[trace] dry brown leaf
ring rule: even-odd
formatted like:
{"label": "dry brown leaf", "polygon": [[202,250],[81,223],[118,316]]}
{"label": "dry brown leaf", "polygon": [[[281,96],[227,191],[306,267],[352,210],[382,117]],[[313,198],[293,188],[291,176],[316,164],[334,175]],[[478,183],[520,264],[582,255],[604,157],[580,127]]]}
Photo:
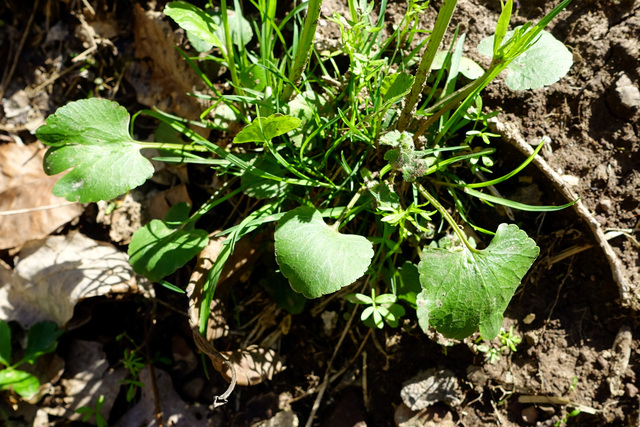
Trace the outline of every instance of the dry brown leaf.
{"label": "dry brown leaf", "polygon": [[102,295],[112,292],[134,292],[139,290],[134,273],[128,262],[127,256],[111,245],[95,241],[77,232],[73,232],[66,236],[53,236],[43,240],[27,242],[20,253],[13,273],[4,265],[0,264],[0,319],[7,321],[18,321],[26,330],[37,322],[46,320],[53,321],[62,326],[72,317],[76,303],[85,298]]}
{"label": "dry brown leaf", "polygon": [[[282,371],[286,368],[283,363],[283,359],[274,350],[261,347],[257,345],[251,345],[243,350],[220,352],[235,366],[237,385],[242,386],[256,385],[266,380],[271,380],[274,375]],[[227,381],[231,381],[231,375],[229,367],[218,359],[211,358],[215,369],[223,375]]]}
{"label": "dry brown leaf", "polygon": [[133,426],[146,426],[150,427],[158,425],[156,404],[160,405],[161,412],[166,425],[174,427],[206,427],[211,425],[206,415],[208,411],[207,407],[199,404],[186,404],[174,389],[170,376],[164,370],[154,368],[155,384],[157,388],[157,401],[154,393],[150,370],[146,367],[141,371],[139,379],[144,385],[141,389],[141,400],[119,420],[115,425],[124,427]]}
{"label": "dry brown leaf", "polygon": [[[0,148],[0,249],[4,249],[17,247],[30,240],[44,238],[61,226],[82,214],[83,206],[77,203],[71,204],[64,199],[53,196],[51,190],[59,176],[48,177],[43,171],[42,164],[44,150],[39,150],[35,145],[23,146],[15,144],[2,144]],[[26,212],[10,215],[2,215],[1,212],[21,210]],[[54,209],[37,210],[38,208],[60,205]]]}
{"label": "dry brown leaf", "polygon": [[[128,375],[128,371],[122,367],[114,370],[109,368],[109,364],[101,343],[91,341],[76,340],[71,343],[69,353],[67,357],[65,373],[60,383],[65,392],[64,403],[58,406],[44,408],[48,414],[59,417],[69,421],[79,420],[84,416],[74,411],[79,408],[85,406],[96,408],[97,401],[100,396],[104,396],[104,402],[100,412],[107,420],[112,407],[119,393],[122,380]],[[92,416],[91,420],[95,425],[95,421]]]}
{"label": "dry brown leaf", "polygon": [[[163,13],[152,11],[146,11],[137,3],[134,7],[135,23],[133,27],[136,47],[136,58],[147,60],[133,63],[127,70],[125,78],[136,88],[137,100],[142,104],[175,114],[186,119],[197,120],[204,109],[197,99],[185,94],[205,90],[206,86],[175,49],[179,42],[167,20],[163,19]],[[197,128],[196,132],[203,133],[205,129]]]}

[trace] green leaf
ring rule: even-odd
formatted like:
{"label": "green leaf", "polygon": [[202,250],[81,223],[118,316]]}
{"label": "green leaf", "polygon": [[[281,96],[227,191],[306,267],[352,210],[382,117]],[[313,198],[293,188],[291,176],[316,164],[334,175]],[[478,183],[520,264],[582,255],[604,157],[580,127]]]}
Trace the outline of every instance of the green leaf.
{"label": "green leaf", "polygon": [[284,276],[288,278],[293,289],[309,298],[314,298],[334,292],[352,283],[363,275],[369,266],[374,252],[371,242],[362,236],[342,234],[324,222],[320,213],[315,208],[302,206],[290,211],[281,218],[275,232],[275,247],[276,259]]}
{"label": "green leaf", "polygon": [[165,7],[164,12],[167,16],[171,17],[179,26],[189,33],[202,41],[221,48],[223,45],[216,34],[218,27],[211,16],[201,9],[184,1],[176,1],[170,3]]}
{"label": "green leaf", "polygon": [[183,206],[179,203],[167,213],[167,221],[153,220],[149,223],[135,232],[129,245],[128,253],[130,258],[130,263],[136,272],[157,283],[163,278],[171,274],[184,265],[205,248],[208,242],[208,233],[202,229],[178,228],[176,220],[187,220],[188,210],[185,215]]}
{"label": "green leaf", "polygon": [[406,301],[413,307],[415,308],[417,295],[421,292],[422,289],[420,284],[418,268],[416,265],[406,260],[405,263],[399,268],[400,278],[396,291],[398,299]]}
{"label": "green leaf", "polygon": [[253,64],[252,66],[244,68],[240,70],[239,77],[240,81],[243,86],[251,89],[260,92],[264,90],[267,84],[267,76],[266,72],[264,68],[258,64]]}
{"label": "green leaf", "polygon": [[[505,82],[510,89],[515,90],[537,89],[555,83],[567,74],[573,63],[573,56],[566,46],[547,31],[542,30],[534,44],[523,53],[514,59],[507,67],[508,72]],[[485,56],[491,57],[493,52],[493,35],[481,41],[478,47],[478,51]],[[514,30],[506,33],[504,44],[509,41],[514,34]]]}
{"label": "green leaf", "polygon": [[[230,37],[232,41],[240,50],[244,50],[252,38],[253,37],[253,33],[251,25],[242,15],[239,11],[227,10],[228,22]],[[221,42],[225,45],[225,33],[220,12],[212,13],[212,18],[217,27],[215,34]]]}
{"label": "green leaf", "polygon": [[392,294],[380,294],[382,295],[378,295],[375,299],[375,301],[377,305],[388,304],[392,304],[396,302],[396,296]]}
{"label": "green leaf", "polygon": [[[278,181],[258,176],[245,170],[241,178],[241,183],[244,193],[250,197],[261,199],[270,199],[284,194],[288,186],[286,182],[282,181]],[[259,169],[277,176],[283,176],[284,170],[271,155],[267,154],[254,159],[250,164]]]}
{"label": "green leaf", "polygon": [[369,305],[373,304],[373,300],[368,296],[363,294],[357,293],[353,294],[350,294],[345,297],[349,302],[357,304],[362,304]]}
{"label": "green leaf", "polygon": [[4,321],[0,321],[0,364],[7,366],[10,366],[12,349],[11,344],[11,330],[8,324]]}
{"label": "green leaf", "polygon": [[[470,80],[474,80],[478,78],[484,74],[484,69],[477,63],[471,59],[463,56],[459,58],[458,72],[463,75]],[[448,53],[447,51],[441,51],[436,54],[431,68],[436,70],[444,67],[446,58]]]}
{"label": "green leaf", "polygon": [[52,352],[56,349],[58,339],[63,332],[54,322],[46,321],[34,324],[28,331],[27,340],[27,345],[22,362],[34,363],[37,358],[44,354]]}
{"label": "green leaf", "polygon": [[36,131],[36,136],[44,143],[51,146],[46,153],[44,159],[44,170],[49,175],[54,175],[71,168],[70,172],[61,177],[53,188],[53,194],[71,201],[78,201],[82,203],[112,199],[143,183],[152,176],[154,169],[150,162],[140,154],[138,146],[128,133],[129,117],[127,110],[116,103],[103,99],[92,98],[73,102],[57,110],[55,114],[48,117],[46,123]]}
{"label": "green leaf", "polygon": [[400,72],[386,76],[383,80],[381,85],[380,92],[385,103],[394,103],[406,95],[410,90],[415,79],[414,76],[405,73]]}
{"label": "green leaf", "polygon": [[512,8],[513,4],[512,0],[507,0],[505,4],[502,5],[502,10],[497,23],[494,37],[493,46],[493,55],[495,56],[505,37],[507,33],[512,12]]}
{"label": "green leaf", "polygon": [[260,142],[266,142],[276,137],[287,133],[297,128],[301,125],[301,120],[294,117],[278,114],[274,114],[266,118],[258,117],[250,124],[244,127],[241,132],[237,134],[233,141],[235,143]]}
{"label": "green leaf", "polygon": [[419,265],[420,281],[423,289],[417,298],[417,313],[420,326],[425,331],[431,326],[448,338],[462,339],[472,334],[479,327],[483,339],[490,340],[498,334],[502,324],[504,311],[523,277],[539,254],[539,250],[534,241],[515,225],[501,224],[487,249],[472,252],[464,246],[453,251],[436,248],[425,248]]}
{"label": "green leaf", "polygon": [[39,380],[34,376],[24,371],[12,369],[5,369],[0,372],[0,390],[12,389],[23,398],[28,399],[34,396],[37,392],[40,385]]}

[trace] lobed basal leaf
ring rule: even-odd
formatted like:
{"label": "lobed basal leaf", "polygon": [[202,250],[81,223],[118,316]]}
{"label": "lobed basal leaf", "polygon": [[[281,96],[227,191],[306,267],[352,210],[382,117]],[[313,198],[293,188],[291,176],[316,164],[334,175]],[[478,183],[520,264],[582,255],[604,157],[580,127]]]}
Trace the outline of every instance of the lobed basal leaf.
{"label": "lobed basal leaf", "polygon": [[54,175],[71,169],[68,173],[60,178],[53,188],[53,194],[71,201],[78,201],[82,203],[112,199],[142,184],[153,175],[154,169],[151,163],[139,153],[140,147],[131,137],[128,130],[130,117],[126,109],[114,102],[103,99],[92,98],[73,102],[61,107],[52,115],[47,118],[46,123],[36,131],[36,136],[45,144],[50,146],[45,155],[43,167],[47,175]]}
{"label": "lobed basal leaf", "polygon": [[417,298],[417,313],[420,326],[425,331],[431,326],[448,338],[462,339],[472,334],[479,327],[483,339],[490,340],[498,334],[503,320],[503,314],[520,282],[539,254],[539,250],[534,241],[515,225],[501,224],[488,247],[480,251],[472,251],[465,247],[453,251],[439,248],[425,248],[418,266],[422,291]]}

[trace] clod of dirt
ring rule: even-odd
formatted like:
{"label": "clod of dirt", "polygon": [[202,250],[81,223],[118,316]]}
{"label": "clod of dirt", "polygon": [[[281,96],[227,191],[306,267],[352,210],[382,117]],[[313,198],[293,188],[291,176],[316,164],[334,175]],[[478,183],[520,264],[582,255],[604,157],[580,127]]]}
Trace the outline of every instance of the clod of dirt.
{"label": "clod of dirt", "polygon": [[396,408],[394,415],[394,422],[397,427],[452,427],[457,424],[453,421],[453,416],[451,412],[443,409],[434,407],[426,408],[418,412],[412,410],[403,403]]}
{"label": "clod of dirt", "polygon": [[608,99],[609,105],[613,112],[622,119],[631,119],[640,109],[640,91],[637,85],[633,83],[629,77],[626,74],[622,73],[617,80],[615,84],[615,91],[611,91],[611,94]]}
{"label": "clod of dirt", "polygon": [[401,396],[404,403],[413,411],[418,411],[432,405],[437,402],[445,402],[455,406],[461,403],[460,391],[457,378],[453,372],[447,369],[443,369],[437,370],[433,368],[420,373],[404,383],[401,392]]}
{"label": "clod of dirt", "polygon": [[523,421],[527,424],[533,424],[537,421],[539,414],[538,410],[533,406],[530,406],[522,410],[521,415]]}
{"label": "clod of dirt", "polygon": [[268,420],[255,424],[254,427],[299,427],[299,419],[293,411],[289,410],[279,412],[273,417]]}

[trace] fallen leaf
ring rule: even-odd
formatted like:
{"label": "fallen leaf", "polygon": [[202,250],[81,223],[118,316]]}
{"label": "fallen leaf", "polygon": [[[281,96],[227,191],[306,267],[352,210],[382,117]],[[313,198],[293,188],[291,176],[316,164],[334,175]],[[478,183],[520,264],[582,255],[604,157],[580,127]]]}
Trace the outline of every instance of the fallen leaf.
{"label": "fallen leaf", "polygon": [[[52,188],[59,176],[50,177],[45,174],[42,165],[44,150],[40,150],[36,145],[22,146],[15,144],[2,144],[0,148],[0,249],[4,249],[18,247],[30,240],[44,238],[61,226],[82,214],[83,210],[82,205],[75,203],[71,204],[64,199],[52,195]],[[8,211],[22,211],[24,212],[8,215],[1,214]],[[59,206],[51,209],[37,210],[49,206]]]}
{"label": "fallen leaf", "polygon": [[[274,375],[285,370],[282,357],[277,354],[274,350],[261,347],[257,345],[251,345],[244,349],[221,352],[233,365],[236,372],[236,380],[238,386],[243,386],[256,385],[266,380],[271,380]],[[210,358],[214,364],[214,368],[224,376],[227,381],[231,382],[231,375],[230,370],[226,364],[216,358]]]}
{"label": "fallen leaf", "polygon": [[447,369],[443,369],[437,370],[433,368],[420,373],[404,383],[401,392],[401,396],[404,403],[413,411],[419,411],[437,402],[446,402],[455,407],[461,403],[460,392],[457,380],[454,373]]}
{"label": "fallen leaf", "polygon": [[[74,411],[79,408],[85,406],[95,409],[98,398],[104,395],[104,403],[100,412],[102,416],[108,419],[114,403],[120,391],[121,381],[129,374],[125,368],[109,369],[109,363],[102,344],[92,341],[76,340],[71,342],[64,375],[60,382],[65,394],[62,405],[44,408],[48,414],[59,417],[69,421],[80,420],[83,415]],[[96,421],[92,416],[91,420],[94,425]]]}
{"label": "fallen leaf", "polygon": [[[205,84],[189,66],[175,48],[180,43],[168,21],[163,18],[163,13],[152,11],[146,11],[137,3],[134,7],[135,23],[133,27],[136,50],[135,54],[136,58],[146,60],[134,62],[127,70],[125,77],[136,89],[137,100],[142,104],[175,114],[185,119],[198,120],[201,113],[204,109],[197,99],[185,94],[206,90]],[[204,129],[198,128],[197,132],[202,133]]]}
{"label": "fallen leaf", "polygon": [[163,370],[154,367],[155,380],[158,396],[154,396],[153,384],[149,370],[146,366],[140,373],[139,379],[144,385],[141,389],[141,397],[137,404],[124,415],[115,425],[124,427],[133,426],[143,426],[150,427],[158,425],[156,404],[160,405],[161,412],[166,425],[174,427],[206,427],[210,425],[206,415],[208,411],[207,407],[199,404],[186,404],[174,389],[170,376]]}
{"label": "fallen leaf", "polygon": [[46,239],[28,242],[20,251],[14,270],[10,270],[6,264],[0,263],[0,320],[17,321],[26,329],[37,322],[49,320],[62,326],[72,317],[76,303],[85,298],[102,295],[112,292],[148,292],[143,285],[140,289],[126,255],[109,244],[95,241],[77,232],[73,232],[65,236],[53,236]]}

